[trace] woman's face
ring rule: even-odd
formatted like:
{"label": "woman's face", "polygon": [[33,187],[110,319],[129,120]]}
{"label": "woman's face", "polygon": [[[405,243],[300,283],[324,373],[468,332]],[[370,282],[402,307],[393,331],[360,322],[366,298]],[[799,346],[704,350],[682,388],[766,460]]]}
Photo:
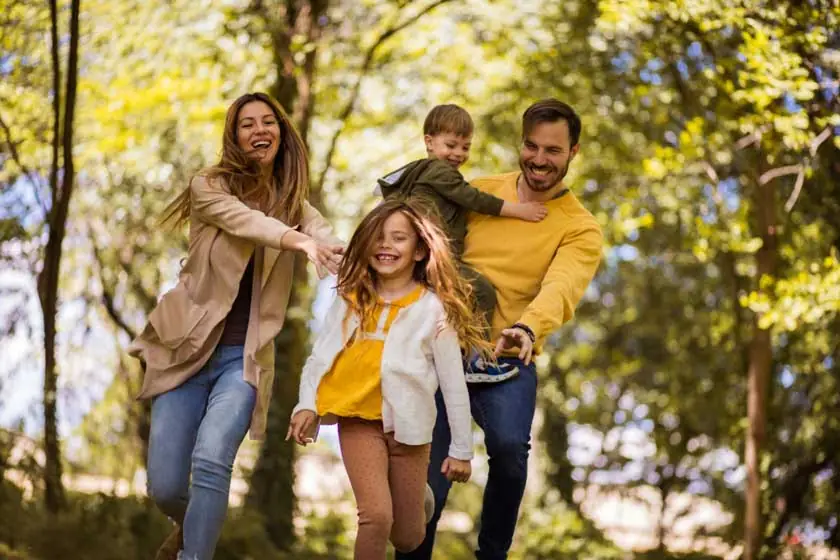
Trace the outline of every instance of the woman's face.
{"label": "woman's face", "polygon": [[261,101],[252,101],[247,103],[240,109],[236,125],[237,141],[240,148],[247,154],[249,158],[257,160],[263,167],[272,166],[280,146],[280,126],[275,114],[267,104]]}

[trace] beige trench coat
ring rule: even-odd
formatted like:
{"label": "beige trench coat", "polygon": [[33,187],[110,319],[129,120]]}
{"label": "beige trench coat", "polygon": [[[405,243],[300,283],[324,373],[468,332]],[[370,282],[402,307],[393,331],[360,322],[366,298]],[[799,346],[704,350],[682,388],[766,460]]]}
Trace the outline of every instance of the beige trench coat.
{"label": "beige trench coat", "polygon": [[[225,319],[238,292],[241,278],[250,259],[254,255],[254,276],[249,320],[244,348],[244,379],[258,391],[250,426],[251,439],[263,439],[274,376],[274,358],[273,341],[283,325],[293,279],[294,252],[283,250],[280,244],[282,236],[292,228],[281,221],[249,207],[228,191],[223,181],[209,181],[203,176],[192,179],[189,252],[176,286],[164,294],[150,315],[143,331],[129,346],[129,354],[145,361],[146,369],[142,388],[138,398],[150,398],[177,387],[199,371],[212,355],[220,339]],[[333,229],[314,207],[306,202],[300,223],[294,228],[322,242],[344,244],[333,235]]]}

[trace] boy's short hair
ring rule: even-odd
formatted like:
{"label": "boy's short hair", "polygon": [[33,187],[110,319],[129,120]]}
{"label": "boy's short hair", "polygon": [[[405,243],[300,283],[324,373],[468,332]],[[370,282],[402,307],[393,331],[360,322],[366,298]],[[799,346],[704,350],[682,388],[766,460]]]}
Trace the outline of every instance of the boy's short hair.
{"label": "boy's short hair", "polygon": [[467,111],[458,105],[452,104],[436,105],[428,114],[425,120],[423,129],[424,135],[434,136],[440,134],[451,133],[463,137],[469,137],[473,134],[474,128],[473,120]]}

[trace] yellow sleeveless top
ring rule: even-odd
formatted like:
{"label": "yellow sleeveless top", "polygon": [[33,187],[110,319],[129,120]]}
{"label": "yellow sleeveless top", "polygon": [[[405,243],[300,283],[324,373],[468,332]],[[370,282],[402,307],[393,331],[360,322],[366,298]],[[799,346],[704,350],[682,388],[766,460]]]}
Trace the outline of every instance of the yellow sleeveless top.
{"label": "yellow sleeveless top", "polygon": [[332,414],[342,417],[353,417],[371,420],[378,420],[382,418],[382,409],[381,374],[380,370],[385,338],[391,325],[400,310],[419,300],[423,292],[423,286],[419,285],[408,294],[390,303],[380,299],[371,318],[363,326],[363,337],[351,337],[349,344],[337,356],[330,370],[320,382],[317,393],[316,404],[318,415]]}

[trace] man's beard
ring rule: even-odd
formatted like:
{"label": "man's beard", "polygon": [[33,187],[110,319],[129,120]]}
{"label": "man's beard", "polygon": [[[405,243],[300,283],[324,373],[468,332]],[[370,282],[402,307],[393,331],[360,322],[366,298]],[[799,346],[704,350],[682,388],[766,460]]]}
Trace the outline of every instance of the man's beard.
{"label": "man's beard", "polygon": [[[528,171],[527,172],[528,165],[526,164],[520,159],[520,169],[522,172],[522,176],[528,187],[530,189],[535,192],[545,192],[551,189],[562,181],[565,177],[567,175],[570,163],[570,158],[557,175],[556,180],[551,181],[543,185],[535,185],[529,180]],[[546,176],[547,177],[551,176],[552,172],[551,170]],[[552,170],[557,169],[552,166],[551,165]]]}

